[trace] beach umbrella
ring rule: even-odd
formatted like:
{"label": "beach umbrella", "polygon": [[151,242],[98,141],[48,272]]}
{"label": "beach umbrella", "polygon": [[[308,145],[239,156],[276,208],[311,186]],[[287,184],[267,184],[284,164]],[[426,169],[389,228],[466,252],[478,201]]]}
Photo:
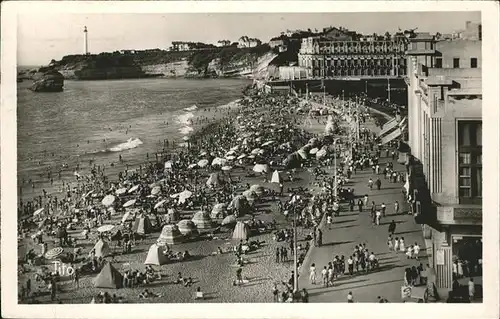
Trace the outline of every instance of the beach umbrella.
{"label": "beach umbrella", "polygon": [[123,223],[134,218],[134,212],[130,211],[127,211],[123,216],[121,222]]}
{"label": "beach umbrella", "polygon": [[178,198],[179,196],[179,201],[180,203],[184,203],[186,199],[190,198],[193,194],[192,192],[188,190],[184,190],[183,192],[179,193]]}
{"label": "beach umbrella", "polygon": [[136,185],[134,186],[128,190],[128,193],[131,193],[137,190],[138,189],[140,185]]}
{"label": "beach umbrella", "polygon": [[194,168],[198,165],[195,163],[193,164],[191,164],[187,167],[190,169]]}
{"label": "beach umbrella", "polygon": [[246,197],[248,201],[252,202],[253,201],[257,199],[257,195],[254,191],[250,190],[247,190],[243,192],[242,195]]}
{"label": "beach umbrella", "polygon": [[227,204],[223,203],[218,203],[217,205],[216,203],[212,209],[210,217],[215,219],[216,218],[223,218],[225,215],[227,207]]}
{"label": "beach umbrella", "polygon": [[207,152],[206,151],[202,151],[199,155],[199,156],[203,156],[207,155]]}
{"label": "beach umbrella", "polygon": [[172,245],[181,243],[184,241],[184,237],[179,228],[177,225],[165,225],[162,230],[156,244],[162,247],[167,245],[168,244]]}
{"label": "beach umbrella", "polygon": [[212,221],[208,212],[204,211],[199,211],[192,217],[192,222],[196,225],[197,229],[208,229],[212,228]]}
{"label": "beach umbrella", "polygon": [[231,148],[231,150],[227,152],[225,156],[228,157],[226,156],[230,156],[234,154],[235,152],[235,150],[232,150]]}
{"label": "beach umbrella", "polygon": [[177,224],[178,228],[182,235],[187,236],[191,236],[199,233],[196,226],[193,221],[185,219],[180,221]]}
{"label": "beach umbrella", "polygon": [[246,197],[242,195],[239,195],[234,198],[233,199],[228,207],[230,209],[234,209],[239,217],[250,212],[250,206],[248,201]]}
{"label": "beach umbrella", "polygon": [[301,156],[297,153],[296,152],[291,154],[285,159],[284,164],[287,169],[298,168],[302,167],[301,166],[301,160],[302,160]]}
{"label": "beach umbrella", "polygon": [[228,156],[226,156],[226,159],[232,161],[230,160],[234,160],[236,157],[232,155]]}
{"label": "beach umbrella", "polygon": [[121,188],[117,190],[116,190],[115,194],[118,195],[119,195],[123,194],[127,192],[127,189],[125,188]]}
{"label": "beach umbrella", "polygon": [[226,164],[227,160],[222,158],[221,158],[218,157],[213,160],[211,165],[213,166],[217,165],[224,166]]}
{"label": "beach umbrella", "polygon": [[207,159],[203,159],[199,161],[198,161],[197,165],[200,167],[204,167],[208,165],[209,161]]}
{"label": "beach umbrella", "polygon": [[269,166],[266,164],[257,164],[253,167],[253,171],[258,173],[262,173],[265,172],[265,173],[269,172]]}
{"label": "beach umbrella", "polygon": [[248,240],[250,231],[248,225],[240,221],[238,222],[237,222],[234,230],[233,233],[232,239],[235,240]]}
{"label": "beach umbrella", "polygon": [[127,201],[124,205],[123,203],[123,207],[129,207],[135,204],[136,203],[136,199],[134,199]]}
{"label": "beach umbrella", "polygon": [[237,159],[242,159],[246,157],[248,155],[244,154],[242,154],[238,156]]}
{"label": "beach umbrella", "polygon": [[256,193],[259,197],[265,194],[265,188],[263,186],[255,184],[256,185],[252,185],[249,190],[250,190]]}
{"label": "beach umbrella", "polygon": [[259,148],[255,148],[257,149],[253,149],[251,152],[251,154],[256,155],[260,153],[261,149]]}
{"label": "beach umbrella", "polygon": [[269,141],[268,141],[262,144],[262,145],[260,146],[265,147],[274,143],[275,142],[271,140]]}
{"label": "beach umbrella", "polygon": [[185,141],[189,141],[190,139],[190,137],[188,136],[184,136],[183,139]]}
{"label": "beach umbrella", "polygon": [[81,197],[84,198],[85,198],[93,193],[93,191],[90,191],[88,192]]}
{"label": "beach umbrella", "polygon": [[98,228],[97,227],[97,231],[101,233],[110,231],[116,226],[112,225],[103,225]]}
{"label": "beach umbrella", "polygon": [[164,169],[172,169],[173,162],[172,161],[168,161],[164,163]]}
{"label": "beach umbrella", "polygon": [[48,259],[52,259],[56,258],[61,255],[64,251],[62,247],[56,247],[52,249],[45,253],[45,258]]}
{"label": "beach umbrella", "polygon": [[44,211],[44,208],[41,208],[37,210],[33,213],[33,216],[37,216],[38,215]]}
{"label": "beach umbrella", "polygon": [[160,193],[161,193],[161,187],[159,186],[155,186],[151,191],[151,195],[156,195]]}
{"label": "beach umbrella", "polygon": [[237,221],[235,216],[233,215],[230,215],[226,216],[223,220],[221,224],[224,225],[231,225],[236,224]]}
{"label": "beach umbrella", "polygon": [[159,202],[155,204],[154,209],[157,209],[163,205],[166,201],[166,199],[164,199]]}
{"label": "beach umbrella", "polygon": [[223,166],[221,169],[224,171],[228,171],[232,169],[232,167],[230,166]]}
{"label": "beach umbrella", "polygon": [[247,158],[252,159],[256,158],[255,157],[255,155],[248,155]]}
{"label": "beach umbrella", "polygon": [[233,147],[229,150],[231,151],[235,151],[239,149],[239,145],[237,145]]}
{"label": "beach umbrella", "polygon": [[327,150],[323,148],[316,153],[316,158],[318,158],[318,159],[323,157],[327,154]]}
{"label": "beach umbrella", "polygon": [[310,150],[309,153],[313,155],[317,153],[319,151],[318,148],[314,148]]}
{"label": "beach umbrella", "polygon": [[102,203],[105,206],[111,206],[114,202],[116,198],[114,198],[116,197],[112,195],[108,195],[103,198]]}

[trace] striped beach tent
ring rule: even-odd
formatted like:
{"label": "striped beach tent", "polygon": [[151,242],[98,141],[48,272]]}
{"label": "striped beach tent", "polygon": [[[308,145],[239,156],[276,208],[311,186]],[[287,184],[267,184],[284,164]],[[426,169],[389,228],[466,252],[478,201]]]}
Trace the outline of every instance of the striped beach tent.
{"label": "striped beach tent", "polygon": [[238,195],[233,199],[228,207],[230,209],[235,211],[237,215],[238,216],[242,216],[250,212],[250,205],[246,197],[242,195]]}
{"label": "striped beach tent", "polygon": [[137,216],[134,223],[132,230],[135,233],[143,235],[146,234],[150,233],[152,229],[152,226],[150,221],[148,217],[142,214],[138,216]]}
{"label": "striped beach tent", "polygon": [[197,229],[208,229],[212,228],[212,221],[208,212],[203,211],[199,211],[192,217],[192,222],[196,225]]}
{"label": "striped beach tent", "polygon": [[123,276],[112,264],[108,262],[104,266],[100,272],[94,280],[94,288],[106,288],[117,289],[123,287]]}
{"label": "striped beach tent", "polygon": [[249,237],[249,233],[250,233],[248,225],[240,221],[239,220],[236,224],[235,229],[234,228],[232,239],[237,240],[247,240]]}
{"label": "striped beach tent", "polygon": [[159,246],[164,246],[168,244],[172,244],[170,245],[182,243],[184,240],[183,234],[180,231],[178,226],[176,225],[165,225],[162,229],[162,230],[156,244]]}
{"label": "striped beach tent", "polygon": [[96,243],[91,251],[94,251],[95,255],[95,257],[106,257],[109,253],[110,252],[109,245],[101,239]]}
{"label": "striped beach tent", "polygon": [[263,186],[255,184],[256,185],[252,185],[249,190],[255,192],[259,198],[263,196],[265,192],[265,188]]}
{"label": "striped beach tent", "polygon": [[163,253],[164,251],[164,247],[162,247],[156,244],[152,244],[149,249],[148,254],[144,263],[146,265],[157,265],[159,266],[168,263],[169,260],[167,256]]}
{"label": "striped beach tent", "polygon": [[177,224],[178,228],[182,235],[187,236],[194,236],[198,234],[198,231],[196,226],[193,221],[185,219],[180,221]]}

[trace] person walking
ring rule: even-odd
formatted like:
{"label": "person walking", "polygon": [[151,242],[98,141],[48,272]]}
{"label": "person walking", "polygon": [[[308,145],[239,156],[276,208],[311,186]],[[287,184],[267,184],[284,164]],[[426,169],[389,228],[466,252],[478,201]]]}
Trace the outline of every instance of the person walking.
{"label": "person walking", "polygon": [[474,281],[472,277],[470,277],[468,284],[469,299],[471,303],[474,299],[475,295],[475,285]]}
{"label": "person walking", "polygon": [[399,251],[399,239],[397,236],[394,241],[394,250],[397,254]]}
{"label": "person walking", "polygon": [[395,230],[396,228],[396,224],[394,220],[393,219],[389,225],[388,230],[388,231],[391,236],[394,235]]}
{"label": "person walking", "polygon": [[386,206],[384,202],[381,204],[381,207],[382,217],[386,217]]}
{"label": "person walking", "polygon": [[278,246],[276,249],[276,263],[279,263],[280,261],[280,249]]}
{"label": "person walking", "polygon": [[309,275],[310,283],[314,285],[316,284],[316,268],[314,263],[313,263],[310,268],[310,273]]}
{"label": "person walking", "polygon": [[348,271],[351,276],[353,275],[354,266],[354,262],[352,258],[352,256],[349,256],[348,260],[347,261],[348,267]]}
{"label": "person walking", "polygon": [[375,184],[377,188],[377,190],[380,190],[381,188],[381,181],[378,177],[375,183]]}
{"label": "person walking", "polygon": [[328,270],[326,266],[325,265],[321,272],[322,278],[323,286],[328,287]]}
{"label": "person walking", "polygon": [[395,214],[398,215],[399,213],[400,208],[399,203],[397,200],[394,204],[394,206]]}
{"label": "person walking", "polygon": [[368,186],[370,189],[371,191],[373,187],[373,182],[372,178],[369,178],[368,185]]}
{"label": "person walking", "polygon": [[365,194],[364,199],[363,198],[364,204],[363,202],[364,205],[362,206],[367,206],[369,198],[368,199],[368,194]]}
{"label": "person walking", "polygon": [[347,296],[347,302],[350,303],[354,303],[353,295],[351,291],[350,291]]}
{"label": "person walking", "polygon": [[318,230],[318,235],[317,237],[318,247],[321,247],[322,243],[322,232],[319,228]]}
{"label": "person walking", "polygon": [[272,292],[273,296],[273,300],[274,302],[278,302],[279,300],[279,290],[277,289],[277,285],[275,284],[274,283]]}
{"label": "person walking", "polygon": [[394,250],[393,249],[393,240],[391,235],[389,235],[387,243],[388,249],[390,251]]}
{"label": "person walking", "polygon": [[413,251],[415,259],[418,260],[419,253],[420,249],[420,247],[416,241],[413,247]]}
{"label": "person walking", "polygon": [[74,268],[74,282],[76,285],[77,289],[79,289],[79,280],[80,276],[78,268]]}
{"label": "person walking", "polygon": [[359,199],[357,204],[358,206],[359,212],[362,212],[363,208],[363,201],[360,199]]}
{"label": "person walking", "polygon": [[376,217],[376,222],[374,223],[378,226],[380,225],[381,213],[378,209],[376,212],[375,219]]}
{"label": "person walking", "polygon": [[404,239],[405,238],[401,237],[399,243],[399,248],[402,253],[405,253],[405,246]]}

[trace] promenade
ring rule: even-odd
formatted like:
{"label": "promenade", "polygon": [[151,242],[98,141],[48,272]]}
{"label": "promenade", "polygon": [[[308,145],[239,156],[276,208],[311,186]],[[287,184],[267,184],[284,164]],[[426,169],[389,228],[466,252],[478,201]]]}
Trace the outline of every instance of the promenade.
{"label": "promenade", "polygon": [[[353,174],[350,182],[346,187],[354,188],[355,194],[359,197],[369,194],[369,203],[374,200],[378,208],[383,202],[387,207],[387,217],[382,218],[379,226],[374,226],[371,221],[369,207],[365,207],[361,214],[355,206],[354,212],[350,212],[348,206],[344,203],[339,217],[334,217],[331,228],[324,224],[320,225],[323,232],[323,243],[321,247],[312,247],[308,260],[301,269],[301,275],[299,279],[299,289],[305,288],[309,291],[310,302],[347,302],[347,293],[352,292],[355,302],[377,302],[377,296],[381,296],[392,302],[401,302],[401,287],[404,281],[404,271],[406,267],[417,266],[421,263],[425,266],[427,262],[425,245],[420,225],[416,224],[412,215],[407,214],[408,209],[402,194],[403,183],[391,183],[380,175],[373,174],[371,168]],[[344,275],[334,281],[333,287],[323,287],[321,280],[321,270],[336,256],[345,256],[346,261],[352,253],[354,246],[365,243],[370,252],[374,252],[380,264],[378,269],[367,273],[356,273],[352,276]],[[405,254],[388,250],[387,242],[388,236],[388,226],[393,219],[397,224],[394,237],[404,237],[405,245],[411,245],[417,242],[421,248],[418,261],[414,260],[408,260]],[[390,157],[384,157],[385,151],[380,159],[380,166],[384,167],[387,162],[392,161],[396,172],[402,172],[405,168]],[[382,180],[381,190],[370,190],[367,184],[370,177],[375,181],[378,177]],[[318,284],[314,285],[309,282],[309,267],[315,263]],[[371,119],[362,125],[375,132],[379,130]],[[396,215],[394,211],[394,204],[396,200],[400,203],[400,214]]]}

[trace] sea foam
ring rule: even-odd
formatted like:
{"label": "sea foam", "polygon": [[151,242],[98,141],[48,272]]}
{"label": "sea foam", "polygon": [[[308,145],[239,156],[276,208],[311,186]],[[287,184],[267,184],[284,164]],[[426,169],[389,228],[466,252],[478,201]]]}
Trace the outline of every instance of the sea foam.
{"label": "sea foam", "polygon": [[199,108],[195,105],[190,106],[192,107],[187,107],[183,109],[186,111],[194,111],[198,109]]}
{"label": "sea foam", "polygon": [[135,148],[144,143],[138,138],[130,138],[125,142],[118,144],[108,149],[109,151],[114,152],[118,152],[126,150]]}

